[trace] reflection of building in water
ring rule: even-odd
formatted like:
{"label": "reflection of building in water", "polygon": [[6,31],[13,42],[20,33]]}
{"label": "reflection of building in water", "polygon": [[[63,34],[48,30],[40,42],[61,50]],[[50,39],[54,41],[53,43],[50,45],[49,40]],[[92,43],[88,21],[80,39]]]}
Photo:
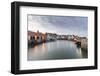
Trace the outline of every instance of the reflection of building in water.
{"label": "reflection of building in water", "polygon": [[42,45],[42,49],[45,49],[46,47],[44,42]]}
{"label": "reflection of building in water", "polygon": [[68,40],[67,35],[57,35],[57,39],[60,40],[67,40],[67,38]]}

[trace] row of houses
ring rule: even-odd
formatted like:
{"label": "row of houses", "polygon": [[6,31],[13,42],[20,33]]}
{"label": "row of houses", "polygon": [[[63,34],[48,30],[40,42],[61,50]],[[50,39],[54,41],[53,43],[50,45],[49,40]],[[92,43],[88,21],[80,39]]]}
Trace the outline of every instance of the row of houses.
{"label": "row of houses", "polygon": [[75,41],[80,39],[80,37],[79,36],[71,35],[58,35],[57,38],[59,40],[68,40]]}
{"label": "row of houses", "polygon": [[37,41],[38,43],[48,41],[62,40],[68,40],[66,39],[70,40],[74,38],[73,35],[58,35],[55,33],[46,33],[44,34],[38,31],[36,32],[28,31],[28,38],[29,42],[33,41]]}
{"label": "row of houses", "polygon": [[[28,43],[31,44],[37,44],[45,42],[53,41],[60,40],[65,40],[78,41],[82,40],[83,39],[78,36],[72,35],[58,35],[55,33],[42,33],[38,31],[36,32],[28,31]],[[86,39],[85,37],[84,39]]]}
{"label": "row of houses", "polygon": [[28,31],[28,42],[29,46],[31,44],[37,44],[50,41],[55,41],[57,36],[57,34],[53,33],[46,33],[44,34],[38,31],[36,32]]}

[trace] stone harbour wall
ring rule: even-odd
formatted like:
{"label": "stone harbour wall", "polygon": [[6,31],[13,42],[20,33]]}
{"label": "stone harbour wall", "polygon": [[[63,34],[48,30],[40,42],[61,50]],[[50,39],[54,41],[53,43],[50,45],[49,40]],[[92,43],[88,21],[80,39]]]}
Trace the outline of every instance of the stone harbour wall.
{"label": "stone harbour wall", "polygon": [[81,48],[85,50],[87,49],[88,45],[88,40],[86,39],[82,39],[81,42]]}

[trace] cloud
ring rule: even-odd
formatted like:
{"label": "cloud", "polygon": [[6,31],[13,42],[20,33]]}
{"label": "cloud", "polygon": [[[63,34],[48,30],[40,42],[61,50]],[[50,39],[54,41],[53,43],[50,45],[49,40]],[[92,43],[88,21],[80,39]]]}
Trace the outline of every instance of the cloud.
{"label": "cloud", "polygon": [[28,15],[28,30],[35,31],[35,33],[38,29],[40,32],[48,32],[62,34],[74,34],[83,36],[87,36],[88,24],[87,26],[88,22],[88,18],[86,17],[71,16],[49,16],[35,15]]}

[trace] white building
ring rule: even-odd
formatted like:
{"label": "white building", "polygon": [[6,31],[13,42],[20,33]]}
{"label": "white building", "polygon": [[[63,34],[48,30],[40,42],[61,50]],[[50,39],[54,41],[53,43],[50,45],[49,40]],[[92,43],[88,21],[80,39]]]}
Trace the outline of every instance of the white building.
{"label": "white building", "polygon": [[67,39],[70,40],[74,39],[74,36],[72,35],[67,35]]}
{"label": "white building", "polygon": [[53,33],[46,33],[46,41],[55,40],[57,40],[57,35]]}

